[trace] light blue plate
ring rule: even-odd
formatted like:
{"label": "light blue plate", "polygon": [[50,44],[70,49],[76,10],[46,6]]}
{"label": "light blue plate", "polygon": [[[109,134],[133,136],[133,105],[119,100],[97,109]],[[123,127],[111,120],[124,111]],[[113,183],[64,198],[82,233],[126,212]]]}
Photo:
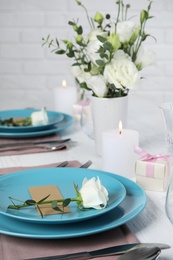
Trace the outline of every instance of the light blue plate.
{"label": "light blue plate", "polygon": [[[16,133],[27,132],[32,131],[30,132],[45,130],[45,129],[49,129],[56,124],[63,120],[64,117],[62,113],[57,112],[53,111],[47,111],[48,121],[49,121],[48,124],[44,125],[36,126],[5,126],[7,125],[1,126],[0,124],[0,131],[5,132]],[[30,117],[33,112],[39,111],[41,110],[31,109],[26,109],[22,110],[12,110],[0,111],[0,119],[3,120],[11,118],[25,118]]]}
{"label": "light blue plate", "polygon": [[[82,170],[78,168],[51,168],[49,169],[38,169],[28,170],[20,172],[9,174],[0,178],[0,213],[7,216],[25,221],[34,222],[41,224],[58,224],[75,222],[84,220],[96,217],[107,212],[111,210],[120,204],[126,195],[126,191],[123,185],[118,181],[112,177],[108,176],[103,173],[99,172],[99,176],[102,183],[108,191],[109,199],[107,207],[101,210],[91,209],[84,211],[79,210],[77,206],[76,202],[70,203],[69,207],[71,212],[64,214],[60,214],[46,215],[43,219],[38,215],[36,210],[34,206],[19,210],[7,210],[8,205],[12,204],[8,196],[24,201],[31,198],[28,188],[32,186],[57,185],[59,189],[64,198],[75,198],[76,194],[74,188],[74,182],[80,188],[82,184],[83,179],[87,176],[88,179],[95,177],[97,178],[98,173],[97,172]],[[45,194],[46,196],[50,194]]]}
{"label": "light blue plate", "polygon": [[137,216],[145,207],[146,203],[146,195],[142,188],[132,181],[124,177],[114,174],[109,173],[105,173],[101,171],[81,169],[77,171],[80,175],[80,172],[85,171],[87,177],[87,173],[91,171],[95,174],[100,175],[100,173],[110,176],[116,180],[120,181],[126,189],[126,196],[122,203],[118,206],[112,210],[107,213],[97,217],[97,218],[70,224],[52,225],[48,224],[42,225],[35,223],[30,223],[22,221],[0,214],[0,233],[13,236],[22,237],[32,238],[47,239],[68,238],[79,237],[98,233],[109,230],[113,228],[117,227],[131,220]]}
{"label": "light blue plate", "polygon": [[74,118],[69,115],[65,114],[62,113],[62,114],[64,118],[61,122],[57,123],[56,126],[51,127],[50,129],[46,129],[41,131],[37,131],[19,132],[9,132],[1,131],[0,129],[0,137],[11,138],[26,138],[33,137],[44,136],[52,134],[63,130],[70,126],[74,123]]}

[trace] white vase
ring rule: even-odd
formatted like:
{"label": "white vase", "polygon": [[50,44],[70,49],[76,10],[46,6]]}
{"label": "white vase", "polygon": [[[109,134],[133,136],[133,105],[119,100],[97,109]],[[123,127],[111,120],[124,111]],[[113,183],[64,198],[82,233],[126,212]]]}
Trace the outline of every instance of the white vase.
{"label": "white vase", "polygon": [[128,100],[128,96],[112,98],[100,98],[92,96],[92,112],[94,129],[95,143],[96,149],[96,153],[101,156],[102,154],[102,133],[105,131],[113,129],[117,129],[119,125],[119,122],[122,121],[123,127],[127,127],[127,114]]}

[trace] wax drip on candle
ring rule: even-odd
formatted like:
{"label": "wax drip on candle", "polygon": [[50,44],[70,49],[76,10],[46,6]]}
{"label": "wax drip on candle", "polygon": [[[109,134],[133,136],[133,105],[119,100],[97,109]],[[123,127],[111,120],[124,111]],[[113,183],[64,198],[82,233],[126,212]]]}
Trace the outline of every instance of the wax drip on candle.
{"label": "wax drip on candle", "polygon": [[122,121],[119,121],[119,133],[121,136],[122,130]]}
{"label": "wax drip on candle", "polygon": [[62,87],[65,88],[67,87],[66,80],[63,80],[62,83]]}

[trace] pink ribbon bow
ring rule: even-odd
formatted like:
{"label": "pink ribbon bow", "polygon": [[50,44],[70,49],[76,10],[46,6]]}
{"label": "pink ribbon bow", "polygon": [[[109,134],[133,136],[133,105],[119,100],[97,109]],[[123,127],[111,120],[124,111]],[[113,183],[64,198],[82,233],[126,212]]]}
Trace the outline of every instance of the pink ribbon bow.
{"label": "pink ribbon bow", "polygon": [[169,157],[169,155],[161,155],[163,154],[152,155],[148,153],[139,147],[135,147],[134,150],[140,157],[140,160],[144,161],[148,161],[149,163],[147,163],[146,166],[146,176],[149,177],[153,178],[154,176],[154,164],[149,162],[153,160],[157,160],[159,158],[163,158],[161,159],[167,160]]}

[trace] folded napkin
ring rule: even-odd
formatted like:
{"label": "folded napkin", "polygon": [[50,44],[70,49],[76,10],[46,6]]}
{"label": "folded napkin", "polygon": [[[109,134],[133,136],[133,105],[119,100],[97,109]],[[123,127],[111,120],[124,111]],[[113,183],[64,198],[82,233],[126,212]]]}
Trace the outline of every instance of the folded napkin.
{"label": "folded napkin", "polygon": [[[24,146],[20,146],[20,143],[23,142],[31,142],[46,141],[51,140],[57,142],[55,141],[62,139],[56,134],[51,135],[42,137],[26,138],[9,138],[11,139],[5,138],[0,138],[0,144],[12,143],[12,144],[16,142],[18,143],[18,146],[16,146],[0,147],[0,152],[0,156],[17,155],[26,154],[40,153],[47,152],[53,152],[53,150],[49,150],[42,147],[38,145],[32,149],[29,149],[17,151],[12,150],[10,151],[1,151],[1,150],[5,149],[9,148],[8,149],[12,148],[12,149],[17,147],[21,147],[22,148]],[[65,145],[63,149],[67,148],[66,147]]]}
{"label": "folded napkin", "polygon": [[[130,243],[134,243],[138,242],[137,238],[131,232],[126,225],[124,225],[117,228],[112,229],[103,233],[82,237],[77,238],[61,239],[52,239],[54,240],[48,239],[44,240],[38,239],[34,239],[15,237],[0,234],[0,260],[22,260],[30,258],[38,257],[42,257],[56,255],[86,251],[95,250],[103,248],[117,245]],[[107,260],[115,260],[118,258],[115,256],[109,256],[105,257],[98,257],[94,259]]]}
{"label": "folded napkin", "polygon": [[[22,166],[17,167],[1,168],[0,169],[0,175],[8,174],[9,173],[16,172],[29,169],[42,168],[51,168],[56,167],[60,164],[62,163],[60,162],[56,163],[48,164],[45,165],[33,166],[28,166],[20,167]],[[67,163],[66,167],[80,167],[80,165],[81,165],[79,161],[73,160],[75,161],[68,161],[68,165]]]}

